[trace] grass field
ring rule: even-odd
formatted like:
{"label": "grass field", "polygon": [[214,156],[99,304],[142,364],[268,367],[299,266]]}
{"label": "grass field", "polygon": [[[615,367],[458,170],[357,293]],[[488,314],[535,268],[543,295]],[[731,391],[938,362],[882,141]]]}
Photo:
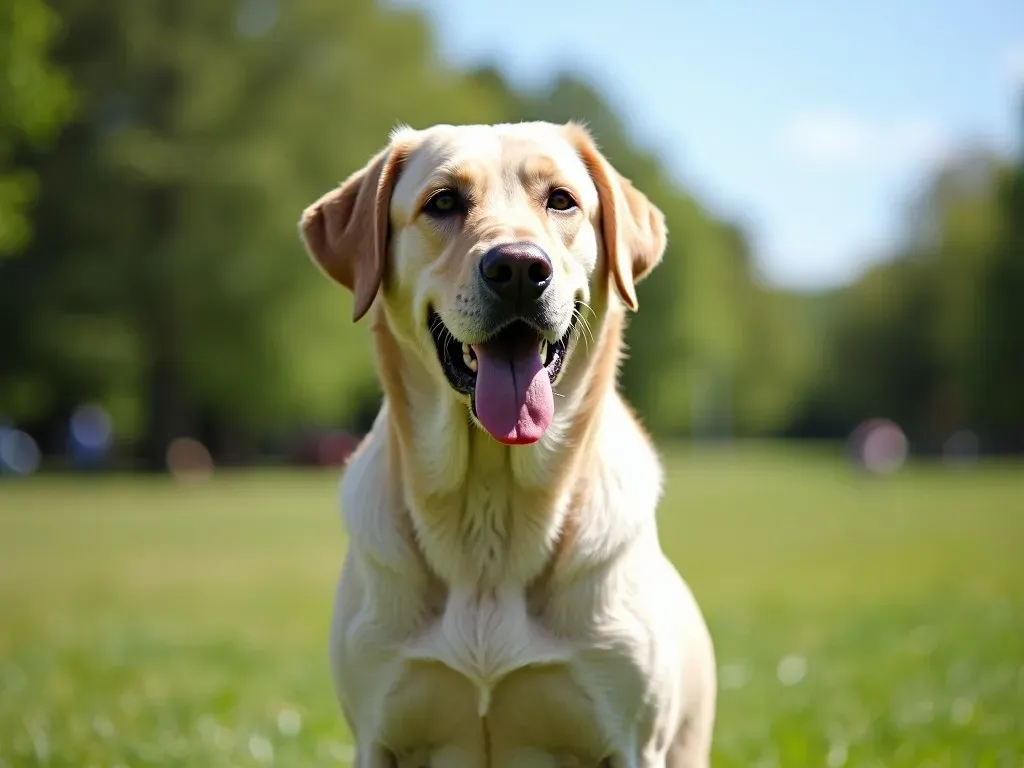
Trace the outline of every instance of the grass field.
{"label": "grass field", "polygon": [[[715,753],[716,766],[1013,766],[1024,765],[1024,465],[1004,464],[954,471],[924,464],[885,480],[855,476],[839,460],[820,453],[749,447],[715,452],[672,452],[668,457],[669,489],[660,514],[664,546],[697,592],[717,642],[721,690]],[[352,757],[329,684],[325,640],[333,585],[344,548],[344,533],[336,513],[334,473],[268,472],[223,473],[205,485],[182,486],[165,479],[48,477],[0,484],[0,766],[65,766],[77,768],[348,765]]]}

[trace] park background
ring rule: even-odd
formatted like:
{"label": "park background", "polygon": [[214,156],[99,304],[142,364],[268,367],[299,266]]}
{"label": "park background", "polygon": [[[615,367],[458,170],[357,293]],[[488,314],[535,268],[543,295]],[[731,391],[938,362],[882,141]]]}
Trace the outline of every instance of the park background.
{"label": "park background", "polygon": [[330,692],[324,647],[331,592],[345,546],[335,500],[340,464],[379,406],[366,324],[351,324],[350,297],[313,267],[296,236],[299,211],[379,150],[394,125],[584,119],[615,166],[665,211],[671,238],[663,263],[638,289],[641,311],[631,319],[622,387],[666,457],[669,484],[660,515],[665,547],[704,604],[719,650],[721,693],[716,766],[1019,766],[1024,749],[1024,247],[1024,8],[1012,2],[716,4],[594,2],[589,6],[350,0],[7,1],[0,8],[0,766],[348,765],[352,755]]}

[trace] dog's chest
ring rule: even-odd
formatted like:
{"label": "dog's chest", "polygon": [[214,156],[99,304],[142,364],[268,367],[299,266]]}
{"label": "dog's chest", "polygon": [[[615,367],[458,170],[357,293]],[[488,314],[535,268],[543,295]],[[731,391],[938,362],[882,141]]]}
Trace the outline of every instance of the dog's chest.
{"label": "dog's chest", "polygon": [[467,679],[476,688],[478,716],[487,714],[495,686],[512,672],[533,665],[566,664],[572,657],[572,649],[568,643],[551,638],[528,613],[525,590],[512,586],[504,586],[496,589],[483,591],[476,588],[451,588],[443,613],[405,646],[404,657],[411,662],[438,662]]}
{"label": "dog's chest", "polygon": [[609,751],[610,739],[599,712],[568,666],[529,667],[509,674],[495,690],[488,714],[484,718],[477,715],[475,687],[463,676],[440,664],[409,665],[386,701],[386,718],[381,724],[380,739],[395,756],[399,768],[523,768],[594,768]]}

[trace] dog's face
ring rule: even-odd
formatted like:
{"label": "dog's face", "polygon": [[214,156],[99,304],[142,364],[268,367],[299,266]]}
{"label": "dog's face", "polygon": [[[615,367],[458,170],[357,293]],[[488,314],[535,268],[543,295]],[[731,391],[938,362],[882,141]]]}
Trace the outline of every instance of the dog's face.
{"label": "dog's face", "polygon": [[357,320],[381,291],[389,326],[404,345],[420,354],[451,396],[465,401],[478,424],[506,444],[529,444],[539,439],[552,421],[555,407],[553,389],[571,359],[586,356],[575,347],[583,311],[590,311],[594,293],[604,306],[611,279],[625,305],[636,308],[634,286],[660,259],[666,237],[661,213],[609,166],[580,126],[527,123],[495,126],[438,126],[422,132],[404,128],[394,133],[389,146],[366,167],[305,211],[301,225],[307,248],[326,273],[355,292]]}

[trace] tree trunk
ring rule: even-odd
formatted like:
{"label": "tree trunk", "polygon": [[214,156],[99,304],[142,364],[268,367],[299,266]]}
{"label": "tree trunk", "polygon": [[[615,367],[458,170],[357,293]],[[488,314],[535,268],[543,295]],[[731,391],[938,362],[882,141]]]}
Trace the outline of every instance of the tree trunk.
{"label": "tree trunk", "polygon": [[[180,286],[175,263],[180,245],[178,238],[183,190],[176,179],[149,178],[144,181],[147,224],[143,247],[138,255],[142,287],[139,307],[146,368],[145,377],[146,427],[142,450],[144,467],[151,471],[167,470],[166,456],[168,447],[175,438],[191,434],[190,406],[181,374],[182,336]],[[181,77],[174,60],[158,60],[146,83],[145,91],[137,94],[142,105],[141,116],[146,128],[159,138],[169,140],[174,138]],[[180,25],[178,0],[164,0],[161,5],[166,35],[173,36]]]}

